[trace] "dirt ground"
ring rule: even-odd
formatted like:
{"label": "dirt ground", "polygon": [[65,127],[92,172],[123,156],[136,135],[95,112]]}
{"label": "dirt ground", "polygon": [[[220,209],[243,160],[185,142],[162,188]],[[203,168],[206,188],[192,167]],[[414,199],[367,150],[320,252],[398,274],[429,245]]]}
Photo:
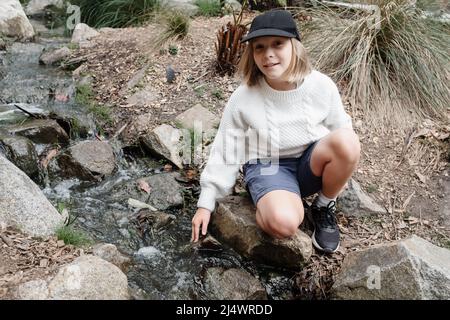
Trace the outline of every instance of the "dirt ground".
{"label": "dirt ground", "polygon": [[[338,252],[329,256],[315,253],[309,265],[295,278],[298,288],[298,298],[326,298],[343,259],[347,253],[378,243],[402,239],[415,234],[439,246],[450,248],[450,215],[448,203],[450,198],[449,158],[450,112],[445,120],[427,119],[416,122],[405,119],[405,126],[390,127],[367,125],[364,117],[357,107],[352,107],[344,101],[362,145],[361,161],[353,178],[359,182],[366,193],[387,210],[385,215],[373,217],[349,217],[339,212],[338,219],[342,235],[342,245]],[[225,16],[221,18],[211,18],[197,17],[191,21],[188,36],[183,39],[169,41],[161,47],[154,47],[157,37],[165,27],[154,23],[141,28],[107,29],[91,42],[91,46],[73,51],[72,58],[85,61],[77,72],[92,77],[97,103],[107,105],[112,111],[114,121],[108,125],[106,132],[112,135],[120,132],[122,140],[132,145],[139,135],[148,132],[161,123],[174,124],[173,120],[177,115],[199,103],[219,117],[229,97],[239,84],[239,80],[233,77],[219,75],[214,68],[215,52],[214,45],[217,30],[233,18]],[[131,94],[144,89],[151,94],[147,103],[129,103]],[[170,65],[177,73],[173,84],[166,81],[166,69]],[[134,88],[126,90],[130,80],[136,84]],[[245,20],[250,21],[253,16],[248,16]],[[3,267],[11,265],[9,260]],[[140,70],[142,77],[136,77]],[[2,279],[0,274],[0,289]]]}

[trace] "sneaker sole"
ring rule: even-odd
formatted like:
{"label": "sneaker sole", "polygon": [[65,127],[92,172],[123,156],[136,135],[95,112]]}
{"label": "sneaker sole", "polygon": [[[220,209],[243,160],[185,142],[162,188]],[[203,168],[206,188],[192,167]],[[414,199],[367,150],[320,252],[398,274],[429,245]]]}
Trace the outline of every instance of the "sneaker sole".
{"label": "sneaker sole", "polygon": [[312,243],[315,248],[323,252],[328,253],[334,253],[339,249],[340,243],[338,243],[338,246],[333,250],[324,249],[316,242],[315,237],[315,231],[314,229],[312,236],[311,235]]}

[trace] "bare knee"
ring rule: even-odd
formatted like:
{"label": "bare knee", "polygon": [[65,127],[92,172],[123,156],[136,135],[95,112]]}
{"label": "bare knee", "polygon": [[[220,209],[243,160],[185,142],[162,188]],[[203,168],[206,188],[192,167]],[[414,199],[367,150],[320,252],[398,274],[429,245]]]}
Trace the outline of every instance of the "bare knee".
{"label": "bare knee", "polygon": [[355,132],[350,129],[339,129],[334,131],[332,136],[330,140],[330,144],[333,151],[336,156],[341,160],[347,162],[345,163],[354,164],[358,163],[360,157],[360,153],[361,149],[359,139]]}
{"label": "bare knee", "polygon": [[274,212],[271,216],[266,222],[266,229],[265,231],[275,238],[280,239],[288,238],[294,236],[297,231],[299,226],[303,219],[303,212]]}

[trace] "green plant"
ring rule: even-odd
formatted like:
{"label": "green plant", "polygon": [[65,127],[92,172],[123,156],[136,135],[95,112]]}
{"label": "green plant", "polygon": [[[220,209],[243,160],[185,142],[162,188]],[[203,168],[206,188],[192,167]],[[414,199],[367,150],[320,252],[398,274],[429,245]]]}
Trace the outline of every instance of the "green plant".
{"label": "green plant", "polygon": [[163,11],[157,19],[165,26],[165,30],[158,36],[153,46],[156,48],[162,47],[168,40],[175,39],[179,39],[183,38],[188,34],[190,22],[190,18],[182,12],[176,11]]}
{"label": "green plant", "polygon": [[56,235],[58,239],[59,240],[63,240],[65,244],[70,244],[75,246],[79,246],[88,245],[92,243],[92,240],[91,240],[82,232],[74,229],[70,226],[64,226],[56,230]]}
{"label": "green plant", "polygon": [[81,84],[76,87],[76,94],[75,98],[76,102],[80,104],[85,106],[94,116],[96,120],[99,120],[103,122],[110,123],[112,122],[111,113],[109,107],[103,105],[99,105],[94,98],[94,94],[90,85],[86,84]]}
{"label": "green plant", "polygon": [[170,53],[168,54],[175,55],[178,53],[178,49],[177,46],[173,45],[169,45],[168,51]]}
{"label": "green plant", "polygon": [[196,94],[198,97],[202,97],[205,92],[205,85],[203,84],[198,86],[197,86],[193,89]]}
{"label": "green plant", "polygon": [[196,0],[194,5],[197,5],[199,9],[199,15],[211,17],[209,16],[219,16],[221,13],[221,4],[219,0]]}
{"label": "green plant", "polygon": [[353,106],[359,106],[367,119],[374,119],[379,123],[379,117],[387,124],[391,123],[397,125],[405,122],[405,117],[411,114],[417,117],[431,116],[438,117],[442,116],[448,106],[450,99],[449,73],[450,55],[448,48],[450,41],[449,25],[440,23],[424,17],[421,10],[410,6],[410,2],[406,0],[373,0],[369,2],[378,6],[380,12],[349,9],[345,10],[321,6],[303,10],[312,18],[303,25],[304,43],[315,60],[317,69],[327,72],[337,81],[345,83],[347,88],[346,95]]}
{"label": "green plant", "polygon": [[153,17],[155,11],[159,9],[160,5],[159,0],[98,0],[94,1],[90,0],[72,0],[72,4],[80,6],[82,22],[97,28],[102,27],[122,27],[140,25]]}
{"label": "green plant", "polygon": [[224,98],[223,94],[221,90],[216,88],[216,89],[213,90],[212,95],[218,99],[220,100],[224,99]]}

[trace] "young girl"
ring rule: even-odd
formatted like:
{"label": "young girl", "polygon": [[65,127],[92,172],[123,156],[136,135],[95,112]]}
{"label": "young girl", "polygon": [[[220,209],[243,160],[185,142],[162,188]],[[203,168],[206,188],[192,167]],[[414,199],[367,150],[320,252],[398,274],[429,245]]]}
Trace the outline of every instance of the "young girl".
{"label": "young girl", "polygon": [[[345,113],[337,87],[329,77],[312,69],[305,50],[300,41],[300,37],[294,20],[288,11],[270,11],[254,18],[248,35],[241,41],[249,42],[240,62],[239,69],[244,81],[231,96],[224,110],[218,132],[215,138],[207,164],[200,178],[201,192],[196,212],[192,220],[192,241],[198,241],[200,229],[205,236],[211,214],[215,208],[216,199],[226,196],[231,192],[242,164],[246,186],[256,207],[256,222],[261,229],[272,237],[280,239],[293,236],[304,219],[304,210],[301,198],[318,193],[311,208],[314,231],[312,238],[313,245],[319,250],[329,253],[338,250],[340,237],[335,215],[335,199],[357,166],[360,155],[359,139],[352,129],[351,118]],[[243,152],[239,145],[244,142],[247,149]]]}

